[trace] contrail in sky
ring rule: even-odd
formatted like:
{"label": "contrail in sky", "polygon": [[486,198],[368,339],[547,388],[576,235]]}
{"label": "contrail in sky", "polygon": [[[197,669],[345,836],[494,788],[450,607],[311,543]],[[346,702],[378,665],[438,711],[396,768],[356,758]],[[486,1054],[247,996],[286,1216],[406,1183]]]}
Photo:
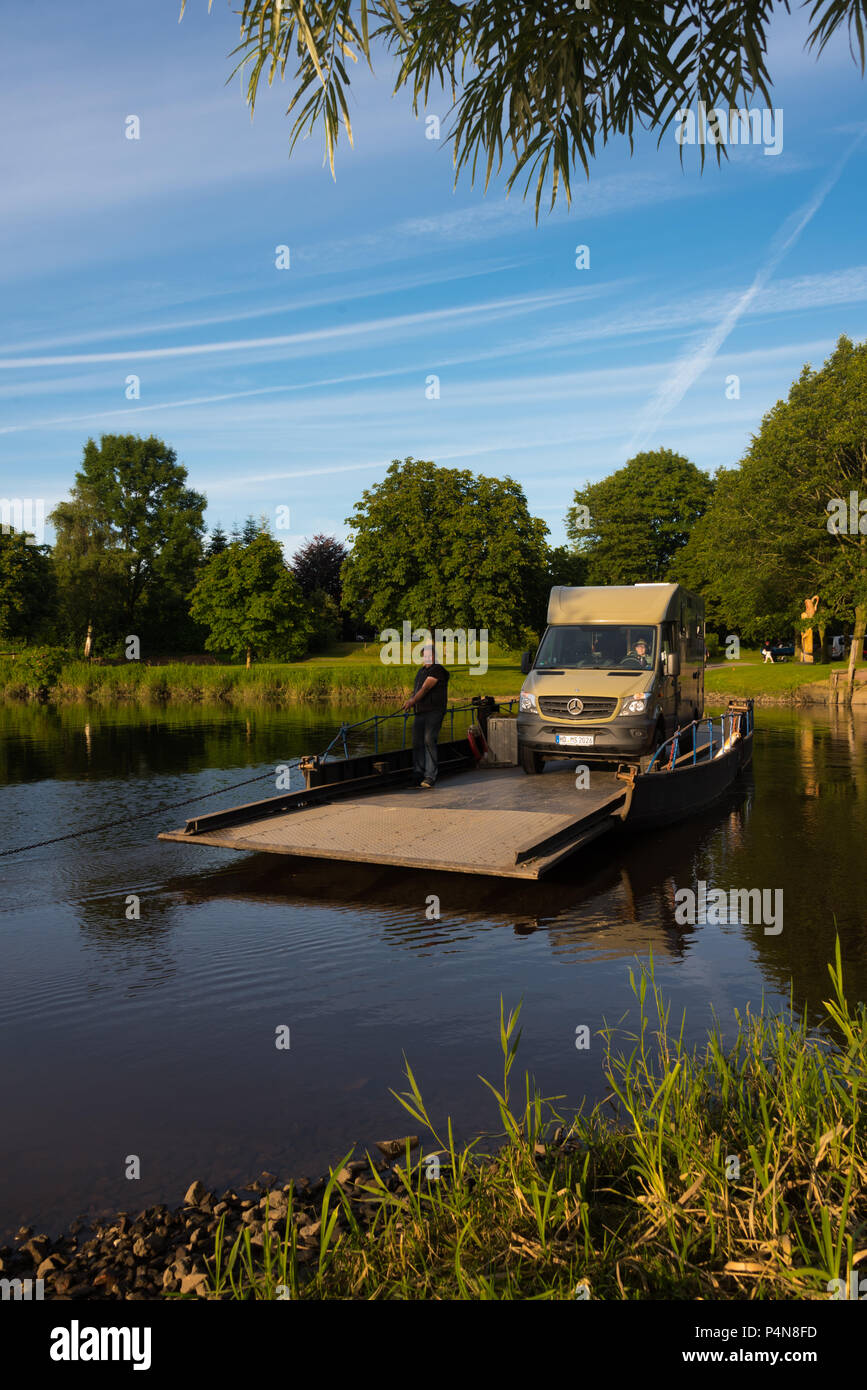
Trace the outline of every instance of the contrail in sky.
{"label": "contrail in sky", "polygon": [[350,339],[354,336],[441,324],[446,328],[452,320],[494,321],[538,309],[595,296],[604,291],[593,285],[572,290],[531,294],[461,306],[454,306],[269,337],[168,346],[146,349],[133,348],[119,351],[8,358],[0,360],[0,369],[80,365],[97,363],[179,358],[219,353],[298,347],[315,343]]}
{"label": "contrail in sky", "polygon": [[658,390],[643,413],[626,449],[626,457],[631,457],[643,447],[662,421],[680,402],[693,384],[706,370],[743,315],[764,288],[785,256],[797,241],[839,179],[847,162],[867,134],[867,130],[862,130],[807,203],[788,218],[772,242],[770,254],[747,290],[738,297],[697,349],[688,350],[668,382]]}

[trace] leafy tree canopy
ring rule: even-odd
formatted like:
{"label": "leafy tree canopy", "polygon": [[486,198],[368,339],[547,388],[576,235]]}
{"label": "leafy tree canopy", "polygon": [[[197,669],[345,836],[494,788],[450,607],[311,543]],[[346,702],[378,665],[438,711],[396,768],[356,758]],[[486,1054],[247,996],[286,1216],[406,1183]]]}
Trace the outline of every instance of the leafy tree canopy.
{"label": "leafy tree canopy", "polygon": [[313,589],[309,595],[305,595],[310,628],[308,643],[311,652],[321,651],[339,639],[343,628],[342,616],[337,600],[329,593],[322,589]]}
{"label": "leafy tree canopy", "polygon": [[575,492],[575,504],[566,515],[566,531],[587,563],[587,584],[632,584],[638,582],[659,582],[668,578],[673,559],[686,543],[693,526],[708,507],[713,491],[713,481],[690,461],[666,448],[638,454],[608,477]]}
{"label": "leafy tree canopy", "polygon": [[410,622],[414,628],[487,628],[493,641],[520,641],[533,620],[539,589],[547,570],[546,524],[530,515],[522,488],[512,478],[495,479],[410,458],[393,461],[381,483],[366,491],[347,522],[354,532],[351,554],[343,566],[344,602],[350,611],[377,631]]}
{"label": "leafy tree canopy", "polygon": [[78,645],[90,631],[92,637],[115,638],[124,626],[124,600],[127,577],[127,556],[119,546],[111,525],[103,519],[102,509],[86,487],[80,484],[71,499],[58,503],[49,519],[55,528],[54,565],[58,588],[58,611],[61,629]]}
{"label": "leafy tree canopy", "polygon": [[[204,531],[204,496],[186,487],[187,472],[177,461],[176,452],[153,435],[145,439],[132,435],[103,435],[98,446],[93,439],[88,440],[70,497],[74,508],[75,543],[68,546],[68,565],[90,564],[93,550],[111,551],[123,558],[122,602],[125,620],[131,623],[145,594],[157,609],[171,591],[178,592],[189,585],[201,553],[201,537]],[[67,505],[59,507],[51,519],[67,534],[73,525],[73,517]]]}
{"label": "leafy tree canopy", "polygon": [[[768,412],[738,468],[718,473],[713,504],[697,526],[679,561],[679,573],[697,579],[723,621],[752,640],[798,628],[805,596],[820,593],[819,621],[829,618],[855,626],[858,614],[867,611],[867,510],[860,512],[860,501],[867,501],[867,342],[856,346],[843,335],[828,361],[817,371],[807,364],[787,395]],[[842,510],[846,521],[834,531],[832,523]]]}
{"label": "leafy tree canopy", "polygon": [[317,534],[297,550],[292,561],[292,569],[306,598],[310,596],[317,590],[323,591],[339,604],[341,596],[341,568],[349,553],[346,547],[337,538],[323,534]]}
{"label": "leafy tree canopy", "polygon": [[254,657],[293,660],[304,654],[311,628],[306,606],[296,579],[285,563],[282,546],[263,530],[248,544],[234,542],[207,562],[191,595],[190,611],[194,619],[209,629],[205,644],[209,650],[229,653],[235,660],[245,656],[248,667]]}
{"label": "leafy tree canopy", "polygon": [[539,575],[539,580],[529,613],[529,625],[534,636],[540,636],[547,624],[547,611],[551,588],[557,586],[583,586],[587,581],[587,558],[568,546],[548,547],[544,570]]}
{"label": "leafy tree canopy", "polygon": [[[340,129],[353,139],[348,100],[351,64],[361,57],[372,67],[376,45],[396,62],[395,92],[408,90],[415,115],[443,88],[452,102],[452,121],[446,137],[452,148],[456,172],[484,173],[485,184],[507,159],[509,189],[526,176],[525,194],[535,179],[536,214],[549,181],[552,207],[560,189],[571,198],[571,173],[580,164],[586,173],[599,148],[622,136],[632,149],[636,127],[665,132],[680,111],[702,100],[709,109],[773,104],[766,49],[775,0],[593,0],[528,4],[523,0],[481,0],[471,4],[444,0],[338,0],[313,6],[303,0],[242,0],[237,70],[247,70],[247,102],[253,109],[262,76],[284,78],[290,66],[291,144],[321,126],[331,173]],[[866,0],[812,0],[808,46],[819,53],[838,30],[848,28],[851,49],[864,72]]]}
{"label": "leafy tree canopy", "polygon": [[6,534],[0,532],[0,640],[27,640],[50,623],[55,611],[56,595],[56,584],[48,546],[29,545],[27,535],[10,527]]}

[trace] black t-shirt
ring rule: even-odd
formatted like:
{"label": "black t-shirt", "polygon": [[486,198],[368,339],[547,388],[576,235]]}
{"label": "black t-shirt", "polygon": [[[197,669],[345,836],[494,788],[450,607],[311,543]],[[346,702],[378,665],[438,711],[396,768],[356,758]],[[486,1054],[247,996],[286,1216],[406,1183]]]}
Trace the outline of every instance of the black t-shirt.
{"label": "black t-shirt", "polygon": [[416,676],[413,691],[415,695],[429,676],[436,678],[436,684],[425,693],[412,707],[415,713],[424,713],[445,710],[447,705],[447,688],[449,677],[448,671],[441,665],[434,663],[429,666],[421,665]]}

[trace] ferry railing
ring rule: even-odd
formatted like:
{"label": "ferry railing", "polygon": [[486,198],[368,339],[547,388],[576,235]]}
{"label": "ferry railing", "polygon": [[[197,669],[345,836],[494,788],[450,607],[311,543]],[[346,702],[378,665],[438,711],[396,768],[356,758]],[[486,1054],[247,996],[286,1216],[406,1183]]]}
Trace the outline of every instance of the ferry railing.
{"label": "ferry railing", "polygon": [[[692,766],[699,761],[710,761],[731,745],[736,735],[746,737],[753,732],[753,711],[750,705],[723,713],[717,721],[712,717],[696,719],[678,729],[655,750],[647,769],[648,773],[652,771],[670,771],[677,765],[680,742],[692,729]],[[698,735],[701,726],[707,729],[707,742],[699,747]],[[666,762],[661,762],[661,756],[666,749],[670,750]]]}
{"label": "ferry railing", "polygon": [[[380,731],[384,725],[391,725],[391,721],[402,720],[400,748],[407,748],[407,724],[413,716],[411,711],[398,710],[390,713],[375,715],[350,724],[342,723],[324,752],[320,756],[321,761],[325,761],[337,744],[341,744],[344,758],[350,757],[348,736],[363,730],[370,731],[372,726],[374,754],[380,753]],[[483,712],[488,715],[506,709],[510,714],[513,706],[518,706],[519,696],[501,700],[494,697],[477,697],[468,704],[447,706],[444,722],[448,718],[451,741],[455,739],[455,715],[466,714],[478,718],[482,707],[481,702],[489,698],[491,702]],[[466,723],[472,723],[471,717]]]}

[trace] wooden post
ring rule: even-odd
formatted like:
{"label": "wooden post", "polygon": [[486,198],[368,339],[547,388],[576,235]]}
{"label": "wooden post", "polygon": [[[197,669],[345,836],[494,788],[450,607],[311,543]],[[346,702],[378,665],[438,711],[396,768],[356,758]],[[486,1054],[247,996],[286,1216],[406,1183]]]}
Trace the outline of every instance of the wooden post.
{"label": "wooden post", "polygon": [[851,705],[853,697],[856,667],[862,651],[867,623],[867,605],[856,605],[854,627],[847,674],[847,683],[845,701],[846,705]]}

